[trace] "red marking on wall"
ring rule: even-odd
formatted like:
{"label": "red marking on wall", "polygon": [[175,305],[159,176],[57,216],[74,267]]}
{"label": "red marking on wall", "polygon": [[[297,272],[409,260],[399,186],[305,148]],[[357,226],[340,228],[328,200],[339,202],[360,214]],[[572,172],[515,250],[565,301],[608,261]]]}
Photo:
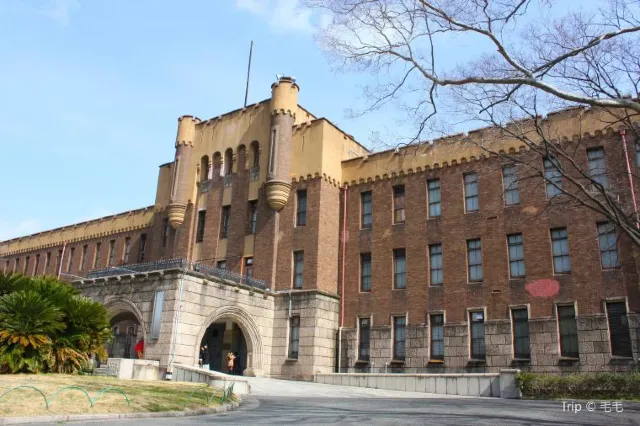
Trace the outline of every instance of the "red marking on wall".
{"label": "red marking on wall", "polygon": [[525,285],[525,289],[531,296],[536,297],[552,297],[558,294],[560,286],[558,281],[550,279],[541,279],[539,280],[531,281]]}

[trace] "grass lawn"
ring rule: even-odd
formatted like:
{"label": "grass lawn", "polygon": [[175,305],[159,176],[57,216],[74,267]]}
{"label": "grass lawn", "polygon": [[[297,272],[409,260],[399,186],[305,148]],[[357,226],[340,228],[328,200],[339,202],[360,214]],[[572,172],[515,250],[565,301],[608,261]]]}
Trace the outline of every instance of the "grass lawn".
{"label": "grass lawn", "polygon": [[[179,411],[187,409],[200,409],[217,405],[216,401],[207,404],[207,396],[201,391],[195,392],[187,402],[189,396],[195,389],[204,388],[204,384],[155,381],[120,380],[110,377],[51,374],[31,375],[22,374],[16,375],[2,374],[0,378],[0,395],[13,387],[25,385],[36,387],[42,391],[49,401],[50,406],[48,411],[43,398],[37,391],[28,388],[18,389],[0,398],[0,417],[14,417],[65,414],[122,413],[172,411]],[[108,392],[95,401],[92,408],[84,393],[76,389],[70,389],[62,392],[52,400],[53,393],[66,386],[78,386],[86,390],[91,398],[95,398],[100,391],[107,387],[116,387],[123,390],[128,397],[131,405],[129,406],[121,393]],[[207,394],[221,396],[222,390],[206,387]]]}

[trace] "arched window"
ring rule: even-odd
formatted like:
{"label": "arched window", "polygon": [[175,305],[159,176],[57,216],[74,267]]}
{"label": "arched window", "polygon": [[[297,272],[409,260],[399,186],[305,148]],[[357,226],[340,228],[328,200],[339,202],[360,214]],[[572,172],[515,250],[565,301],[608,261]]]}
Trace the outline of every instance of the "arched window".
{"label": "arched window", "polygon": [[237,172],[243,172],[246,168],[246,148],[244,144],[242,144],[238,147],[237,152]]}
{"label": "arched window", "polygon": [[228,148],[225,152],[224,157],[224,161],[223,165],[224,169],[224,176],[228,176],[232,174],[233,168],[233,152],[231,148]]}
{"label": "arched window", "polygon": [[259,142],[257,141],[253,141],[250,146],[250,151],[251,167],[254,168],[259,168],[260,166],[260,157]]}
{"label": "arched window", "polygon": [[200,182],[205,181],[211,178],[210,173],[210,165],[209,158],[206,154],[201,158],[200,171]]}
{"label": "arched window", "polygon": [[213,171],[212,176],[215,177],[220,177],[222,174],[222,156],[219,152],[215,152],[213,155],[213,162],[212,160],[213,166]]}

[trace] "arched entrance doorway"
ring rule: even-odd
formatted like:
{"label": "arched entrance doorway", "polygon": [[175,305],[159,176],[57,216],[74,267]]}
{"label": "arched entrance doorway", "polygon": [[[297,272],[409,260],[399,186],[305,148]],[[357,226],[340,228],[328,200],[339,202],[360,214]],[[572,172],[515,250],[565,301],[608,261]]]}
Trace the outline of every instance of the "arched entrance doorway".
{"label": "arched entrance doorway", "polygon": [[123,358],[132,359],[136,358],[135,345],[143,336],[142,329],[139,322],[134,314],[130,312],[121,312],[112,317],[110,324],[113,335],[113,339],[109,344],[107,350],[109,358]]}
{"label": "arched entrance doorway", "polygon": [[[243,332],[239,325],[231,319],[217,321],[211,324],[206,330],[200,344],[201,352],[200,357],[203,368],[207,368],[224,373],[239,375],[243,375],[243,371],[247,368],[247,343]],[[228,366],[228,355],[232,353],[235,355],[233,371],[229,371]],[[202,350],[206,345],[208,350]]]}
{"label": "arched entrance doorway", "polygon": [[199,360],[202,346],[206,343],[209,347],[209,368],[226,373],[227,369],[226,357],[229,352],[238,352],[238,358],[239,362],[235,369],[245,376],[263,376],[263,347],[260,329],[251,315],[243,309],[237,306],[223,306],[214,311],[203,323],[196,339],[198,345],[194,347],[194,359],[197,364]]}

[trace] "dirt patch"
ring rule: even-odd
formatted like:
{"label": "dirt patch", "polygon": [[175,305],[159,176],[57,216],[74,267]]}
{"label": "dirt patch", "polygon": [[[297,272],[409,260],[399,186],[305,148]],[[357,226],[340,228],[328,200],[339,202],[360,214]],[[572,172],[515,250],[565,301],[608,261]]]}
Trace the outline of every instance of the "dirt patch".
{"label": "dirt patch", "polygon": [[[65,414],[90,414],[177,411],[217,406],[219,400],[211,400],[213,396],[218,397],[222,396],[222,390],[209,387],[203,384],[153,381],[120,380],[110,377],[49,374],[35,375],[0,375],[0,395],[17,386],[32,386],[38,388],[45,396],[49,403],[49,410],[42,395],[32,388],[17,389],[3,396],[0,400],[0,417],[14,417]],[[113,391],[107,392],[95,400],[92,407],[86,394],[78,389],[72,388],[56,393],[66,386],[76,386],[85,390],[90,398],[94,399],[103,389],[111,387],[121,389],[129,399],[129,406],[123,394]]]}

